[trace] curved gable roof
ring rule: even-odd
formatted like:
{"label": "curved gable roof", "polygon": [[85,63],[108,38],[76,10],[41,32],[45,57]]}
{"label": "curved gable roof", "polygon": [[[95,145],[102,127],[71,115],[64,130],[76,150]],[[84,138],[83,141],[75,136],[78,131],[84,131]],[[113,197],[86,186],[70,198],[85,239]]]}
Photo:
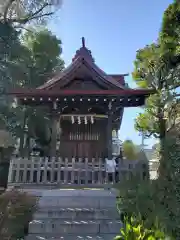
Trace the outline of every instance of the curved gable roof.
{"label": "curved gable roof", "polygon": [[[84,41],[82,40],[83,43],[81,48],[77,51],[76,52],[75,56],[73,59],[71,64],[61,72],[56,74],[54,77],[38,88],[39,89],[49,89],[56,86],[61,81],[63,85],[63,83],[66,79],[70,81],[69,75],[70,76],[75,75],[75,71],[83,65],[84,65],[89,69],[93,77],[93,75],[98,76],[101,81],[111,86],[113,86],[118,89],[127,89],[127,87],[123,84],[124,83],[119,81],[111,75],[106,74],[105,72],[96,65],[93,58],[91,54],[91,51],[86,48],[85,45]],[[123,76],[124,78],[124,75],[120,75],[118,76]]]}

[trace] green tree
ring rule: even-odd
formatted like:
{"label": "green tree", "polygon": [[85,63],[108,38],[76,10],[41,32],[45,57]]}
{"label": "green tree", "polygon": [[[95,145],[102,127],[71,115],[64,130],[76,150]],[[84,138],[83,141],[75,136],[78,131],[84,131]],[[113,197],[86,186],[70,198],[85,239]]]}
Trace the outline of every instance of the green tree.
{"label": "green tree", "polygon": [[160,36],[159,38],[162,51],[164,57],[169,59],[169,61],[173,67],[177,66],[179,64],[180,56],[179,40],[180,36],[180,28],[179,24],[180,12],[180,4],[179,0],[174,0],[172,4],[170,4],[166,10],[163,15],[162,27],[160,32]]}
{"label": "green tree", "polygon": [[124,156],[129,160],[136,160],[137,156],[137,148],[134,143],[130,140],[125,140],[122,144],[123,156]]}
{"label": "green tree", "polygon": [[156,90],[156,94],[150,97],[147,101],[144,113],[137,117],[135,127],[140,131],[144,133],[148,136],[152,135],[160,139],[160,160],[159,177],[155,184],[153,200],[156,199],[158,208],[162,211],[156,211],[160,220],[166,227],[167,232],[173,235],[175,239],[179,239],[179,221],[180,217],[179,206],[180,201],[179,182],[179,175],[180,171],[179,164],[179,131],[178,127],[179,109],[179,93],[178,89],[180,85],[179,76],[180,73],[179,68],[180,57],[179,50],[180,29],[179,25],[180,9],[180,1],[174,1],[167,9],[164,13],[162,27],[157,43],[147,46],[137,52],[137,57],[135,63],[135,69],[133,73],[133,76],[139,86],[144,87],[151,87]]}
{"label": "green tree", "polygon": [[[166,135],[169,130],[174,127],[176,120],[178,107],[177,109],[178,98],[177,100],[178,95],[176,91],[177,85],[179,85],[177,77],[179,73],[178,69],[178,65],[174,67],[171,65],[171,61],[167,58],[161,52],[161,47],[159,43],[146,46],[144,49],[140,49],[137,53],[135,63],[135,68],[133,73],[133,77],[139,86],[144,87],[150,87],[154,89],[156,93],[147,100],[146,105],[145,111],[138,116],[136,120],[135,127],[137,130],[141,132],[148,137],[153,136],[160,139],[160,157],[165,160],[166,152],[165,141]],[[165,166],[166,161],[160,161],[160,171],[162,176]]]}
{"label": "green tree", "polygon": [[60,8],[62,4],[62,0],[55,0],[57,1],[51,0],[4,0],[0,2],[0,21],[5,23],[14,24],[19,24],[22,26],[27,23],[34,21],[45,21],[51,16]]}
{"label": "green tree", "polygon": [[[25,147],[24,152],[27,155],[29,151],[29,142],[30,138],[35,138],[48,152],[48,147],[51,137],[51,129],[49,116],[47,116],[47,111],[42,108],[35,109],[30,107],[26,108],[19,106],[14,107],[13,99],[5,94],[4,93],[10,89],[18,86],[21,87],[30,87],[34,88],[45,82],[53,75],[55,71],[61,71],[64,65],[64,63],[60,57],[61,53],[62,53],[61,42],[58,38],[49,31],[45,29],[37,30],[33,32],[28,31],[24,35],[20,37],[14,28],[10,27],[10,31],[3,33],[6,41],[0,39],[0,43],[2,47],[0,53],[0,81],[2,93],[0,96],[0,129],[3,129],[12,133],[15,138],[20,138],[20,148],[23,149],[24,143],[24,135],[25,125],[28,125],[28,136]],[[8,174],[8,162],[5,166],[2,161],[0,164],[1,172],[6,173],[2,176],[0,184],[6,185]],[[47,46],[51,46],[52,52],[49,51]]]}
{"label": "green tree", "polygon": [[[32,32],[26,32],[22,39],[22,44],[26,49],[28,54],[24,62],[27,70],[26,74],[17,73],[17,75],[14,75],[13,80],[17,81],[17,85],[24,87],[28,87],[35,88],[45,83],[48,79],[54,75],[55,71],[61,71],[64,67],[64,62],[60,56],[62,52],[61,40],[59,39],[49,31],[46,29],[37,29]],[[16,109],[12,109],[16,116],[17,117],[15,126],[15,130],[17,130],[22,138],[23,140],[24,129],[25,125],[28,124],[28,141],[30,137],[37,139],[42,146],[46,145],[49,143],[51,135],[50,124],[50,120],[47,115],[48,111],[45,107],[41,107],[35,108],[27,107],[22,110],[22,106],[18,106]],[[21,141],[21,149],[23,144],[23,141]],[[51,48],[47,47],[51,45]]]}
{"label": "green tree", "polygon": [[179,96],[178,87],[180,86],[179,77],[179,48],[179,33],[180,1],[174,1],[167,9],[164,13],[162,27],[157,42],[146,46],[138,51],[134,65],[133,77],[138,85],[143,88],[148,87],[153,88],[156,92],[147,101],[145,107],[144,112],[137,117],[135,125],[136,129],[144,134],[148,137],[153,136],[159,139],[159,144],[158,148],[160,148],[159,155],[160,160],[159,177],[157,180],[146,182],[134,181],[123,183],[120,187],[120,208],[130,214],[136,214],[136,216],[140,213],[150,227],[157,215],[160,222],[165,229],[165,232],[176,239],[180,239],[179,232],[180,208],[179,175],[180,171],[179,150],[179,124],[177,120],[179,117]]}
{"label": "green tree", "polygon": [[[3,86],[9,84],[10,80],[12,85],[12,81],[10,76],[16,74],[22,73],[23,66],[23,60],[30,55],[26,52],[27,48],[24,48],[24,54],[22,48],[24,47],[20,42],[20,37],[21,32],[16,29],[18,23],[22,27],[27,23],[29,24],[33,22],[33,20],[39,20],[41,21],[46,20],[46,17],[53,15],[56,9],[58,9],[61,5],[61,0],[54,1],[52,0],[5,0],[0,2],[0,74],[1,82],[3,82]],[[18,66],[17,63],[21,63],[21,67]],[[28,70],[24,68],[24,73]],[[15,60],[19,59],[19,61]],[[6,79],[3,81],[1,80]]]}
{"label": "green tree", "polygon": [[180,127],[178,124],[173,131],[168,132],[166,140],[166,146],[168,150],[167,153],[167,158],[169,161],[167,162],[168,166],[168,171],[165,172],[165,176],[163,180],[161,178],[156,180],[155,192],[153,192],[157,195],[153,197],[157,199],[158,204],[157,205],[161,212],[157,210],[158,216],[161,222],[165,227],[168,234],[173,236],[176,240],[180,238],[180,228],[179,224],[180,218],[180,166],[180,150],[179,133]]}
{"label": "green tree", "polygon": [[158,41],[142,49],[138,50],[134,64],[135,68],[134,67],[133,78],[140,87],[150,87],[156,90],[156,94],[148,99],[144,113],[138,116],[135,126],[137,130],[145,133],[148,137],[152,135],[160,139],[160,148],[162,153],[163,147],[163,141],[167,132],[174,127],[177,117],[179,97],[177,90],[180,85],[179,76],[180,72],[179,70],[180,50],[179,46],[180,32],[179,22],[180,10],[180,1],[174,1],[167,9],[164,13],[163,18],[162,27],[160,32]]}
{"label": "green tree", "polygon": [[[5,94],[10,88],[30,84],[30,82],[32,87],[32,81],[36,75],[36,82],[40,81],[37,77],[38,72],[33,65],[37,66],[39,64],[34,64],[32,56],[32,52],[22,41],[21,37],[22,31],[18,31],[18,27],[22,28],[26,25],[37,23],[44,23],[61,6],[61,1],[45,0],[9,0],[0,1],[0,129],[12,132],[15,137],[21,136],[22,139],[25,123],[25,116],[28,116],[29,122],[31,122],[29,117],[34,113],[30,108],[28,113],[24,114],[24,108],[20,107],[14,108],[14,104],[13,99]],[[46,134],[36,134],[39,139],[45,139]],[[43,118],[45,126],[48,125],[47,121]],[[42,59],[45,52],[42,52]],[[55,60],[58,61],[58,56]],[[7,175],[5,180],[7,182]],[[46,126],[46,129],[50,130]],[[60,65],[60,60],[58,64]],[[48,71],[50,71],[49,67]]]}
{"label": "green tree", "polygon": [[31,87],[37,87],[43,84],[57,71],[61,71],[64,67],[64,62],[60,56],[62,53],[62,44],[61,40],[56,37],[56,36],[52,34],[52,32],[47,29],[41,29],[37,28],[27,32],[22,36],[22,41],[24,46],[28,49],[29,53],[29,61],[27,61],[28,70],[28,74],[26,76],[22,76],[22,78],[21,82],[22,86]]}

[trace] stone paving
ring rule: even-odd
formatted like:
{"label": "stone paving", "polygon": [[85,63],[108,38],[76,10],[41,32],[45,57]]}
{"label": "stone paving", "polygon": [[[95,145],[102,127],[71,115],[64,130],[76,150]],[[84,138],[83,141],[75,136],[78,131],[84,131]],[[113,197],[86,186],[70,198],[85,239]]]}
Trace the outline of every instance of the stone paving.
{"label": "stone paving", "polygon": [[[118,234],[122,224],[119,220],[119,215],[116,210],[116,194],[109,190],[74,190],[43,190],[42,192],[38,191],[38,195],[41,195],[39,202],[39,208],[35,214],[33,220],[29,225],[29,234],[26,238],[26,240],[85,240],[93,240],[97,239],[108,240],[112,240]],[[36,195],[37,192],[33,191]]]}

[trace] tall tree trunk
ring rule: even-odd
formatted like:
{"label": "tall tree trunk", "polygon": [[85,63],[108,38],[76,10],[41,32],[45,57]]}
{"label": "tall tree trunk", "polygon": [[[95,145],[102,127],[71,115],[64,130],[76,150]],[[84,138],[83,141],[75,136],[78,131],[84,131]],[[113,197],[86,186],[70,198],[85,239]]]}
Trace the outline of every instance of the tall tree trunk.
{"label": "tall tree trunk", "polygon": [[159,120],[158,118],[159,123],[160,137],[159,136],[160,144],[160,153],[159,151],[160,157],[159,162],[160,162],[158,171],[159,177],[160,178],[164,179],[166,176],[166,164],[167,166],[166,161],[167,161],[166,156],[167,156],[166,151],[166,121],[164,117],[164,113],[160,107],[159,109]]}

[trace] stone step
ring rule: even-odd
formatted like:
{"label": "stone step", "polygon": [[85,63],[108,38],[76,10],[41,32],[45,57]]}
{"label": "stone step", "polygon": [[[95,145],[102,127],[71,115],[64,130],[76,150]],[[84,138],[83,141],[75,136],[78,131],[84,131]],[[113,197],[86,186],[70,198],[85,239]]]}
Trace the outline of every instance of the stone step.
{"label": "stone step", "polygon": [[41,192],[40,196],[38,209],[34,215],[34,220],[29,225],[29,234],[26,238],[26,240],[95,240],[99,239],[104,240],[113,240],[114,237],[119,234],[122,224],[119,220],[119,215],[116,210],[116,193],[112,191],[102,190],[60,190],[46,190]]}
{"label": "stone step", "polygon": [[99,234],[95,235],[77,234],[63,234],[56,236],[54,234],[42,235],[34,234],[30,234],[24,239],[27,240],[113,240],[116,235],[118,235],[118,233],[116,234]]}
{"label": "stone step", "polygon": [[85,208],[53,208],[49,209],[45,208],[47,209],[39,209],[34,215],[34,219],[74,219],[78,220],[82,219],[86,220],[87,219],[119,219],[119,215],[116,209],[105,209]]}
{"label": "stone step", "polygon": [[39,208],[57,207],[62,208],[69,208],[67,207],[74,208],[82,208],[80,207],[87,208],[114,208],[116,199],[115,199],[112,197],[84,197],[86,196],[78,197],[79,196],[71,197],[61,197],[53,196],[55,197],[50,196],[46,196],[45,198],[44,196],[40,198],[39,203]]}
{"label": "stone step", "polygon": [[117,193],[118,192],[114,189],[109,190],[101,189],[92,189],[88,190],[80,189],[53,189],[51,190],[46,190],[42,191],[41,196],[46,197],[81,197],[116,197]]}
{"label": "stone step", "polygon": [[65,233],[72,234],[78,234],[82,233],[83,234],[100,234],[109,233],[113,234],[118,233],[120,228],[122,225],[121,221],[112,221],[108,220],[100,221],[92,220],[94,221],[62,221],[64,220],[50,221],[34,220],[29,223],[29,234],[37,234],[52,233],[57,234],[57,233],[61,234]]}

